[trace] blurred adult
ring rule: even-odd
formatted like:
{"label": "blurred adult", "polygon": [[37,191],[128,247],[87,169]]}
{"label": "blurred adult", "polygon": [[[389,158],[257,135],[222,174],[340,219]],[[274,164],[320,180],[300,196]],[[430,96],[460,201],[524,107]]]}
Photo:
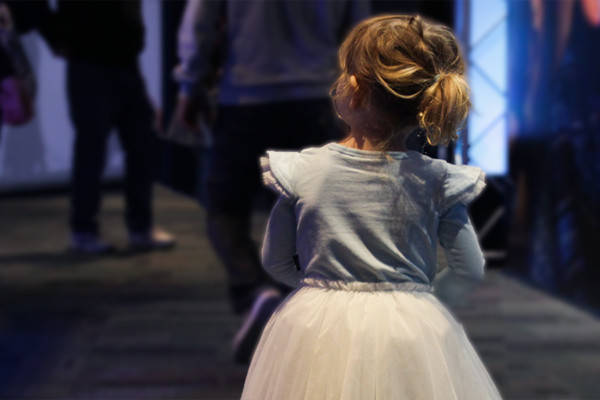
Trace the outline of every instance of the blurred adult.
{"label": "blurred adult", "polygon": [[114,246],[101,238],[97,217],[100,209],[102,175],[105,167],[107,142],[112,129],[116,128],[125,156],[125,219],[129,235],[129,245],[135,250],[167,249],[173,246],[175,241],[172,236],[154,226],[152,211],[152,190],[156,160],[156,117],[139,66],[138,57],[144,47],[145,29],[141,13],[140,0],[86,1],[59,0],[53,17],[56,37],[55,51],[67,59],[67,91],[70,114],[75,130],[72,170],[72,189],[70,222],[71,230],[71,249],[77,252],[92,253],[105,253],[113,250]]}
{"label": "blurred adult", "polygon": [[[282,291],[263,270],[258,256],[257,247],[250,237],[251,215],[255,197],[261,185],[258,158],[267,148],[294,149],[315,145],[338,138],[341,134],[328,95],[337,74],[337,48],[348,30],[356,23],[369,15],[369,2],[365,0],[261,1],[189,0],[179,30],[179,54],[181,63],[174,72],[180,87],[176,116],[191,129],[199,129],[199,117],[214,123],[214,139],[203,187],[207,217],[207,231],[214,248],[227,270],[232,307],[235,313],[248,315],[234,342],[234,357],[239,362],[247,362],[262,328],[282,297]],[[208,83],[216,77],[218,91],[216,117],[211,106]]]}

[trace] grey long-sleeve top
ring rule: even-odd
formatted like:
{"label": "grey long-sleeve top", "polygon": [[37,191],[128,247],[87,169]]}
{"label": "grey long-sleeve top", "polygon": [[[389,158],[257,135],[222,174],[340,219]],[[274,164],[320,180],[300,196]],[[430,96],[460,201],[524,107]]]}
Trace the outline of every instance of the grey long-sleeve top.
{"label": "grey long-sleeve top", "polygon": [[[347,32],[356,24],[370,15],[370,2],[366,0],[312,0],[308,1],[288,0],[267,1],[261,0],[188,0],[179,31],[178,44],[180,64],[175,70],[175,78],[180,83],[182,91],[190,95],[197,95],[203,91],[203,81],[217,68],[223,67],[219,84],[219,104],[233,105],[256,104],[280,101],[328,97],[329,90],[339,72],[337,59],[338,47]],[[222,55],[221,63],[215,64],[215,51],[220,51]]]}
{"label": "grey long-sleeve top", "polygon": [[[303,277],[348,282],[411,282],[433,285],[437,296],[443,301],[452,302],[461,297],[480,281],[483,275],[484,261],[476,236],[467,214],[466,205],[482,191],[485,185],[483,172],[476,167],[454,165],[427,157],[413,151],[384,153],[358,150],[332,143],[323,147],[306,149],[301,152],[269,152],[261,161],[265,183],[280,194],[270,216],[262,251],[263,266],[275,278],[291,286],[298,286]],[[449,267],[437,274],[437,246],[438,240],[444,249]],[[292,256],[297,254],[300,266],[299,270]]]}

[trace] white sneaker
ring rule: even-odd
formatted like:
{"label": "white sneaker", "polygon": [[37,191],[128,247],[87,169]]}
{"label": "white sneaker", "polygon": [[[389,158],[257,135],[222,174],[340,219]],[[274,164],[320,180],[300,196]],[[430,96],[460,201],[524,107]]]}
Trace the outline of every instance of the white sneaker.
{"label": "white sneaker", "polygon": [[129,235],[129,244],[130,248],[137,251],[166,250],[175,246],[176,242],[174,236],[158,228],[153,228],[152,230],[145,232],[131,232]]}

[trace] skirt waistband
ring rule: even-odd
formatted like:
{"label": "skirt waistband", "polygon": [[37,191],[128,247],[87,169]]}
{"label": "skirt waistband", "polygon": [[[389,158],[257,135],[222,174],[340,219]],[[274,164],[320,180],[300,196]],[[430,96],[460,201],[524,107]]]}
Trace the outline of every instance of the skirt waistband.
{"label": "skirt waistband", "polygon": [[398,291],[433,292],[432,286],[428,284],[424,284],[413,282],[370,282],[352,281],[330,280],[310,278],[304,278],[301,282],[300,286],[309,287],[313,287],[336,290],[357,291]]}

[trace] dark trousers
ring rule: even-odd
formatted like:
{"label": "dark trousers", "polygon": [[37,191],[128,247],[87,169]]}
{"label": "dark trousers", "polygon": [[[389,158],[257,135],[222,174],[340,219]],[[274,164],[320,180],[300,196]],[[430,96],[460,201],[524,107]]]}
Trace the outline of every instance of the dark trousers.
{"label": "dark trousers", "polygon": [[340,138],[340,131],[329,99],[308,100],[248,106],[220,106],[215,128],[214,144],[208,164],[204,188],[206,200],[208,235],[217,253],[227,269],[234,311],[241,313],[252,305],[253,289],[266,285],[274,285],[261,266],[256,244],[250,238],[252,210],[255,198],[262,186],[259,158],[268,149],[297,150]]}
{"label": "dark trousers", "polygon": [[155,120],[153,110],[148,98],[144,82],[138,67],[134,65],[128,67],[104,66],[83,61],[72,60],[68,62],[67,85],[70,114],[75,130],[75,136],[72,166],[72,190],[70,223],[73,233],[97,233],[99,228],[97,219],[101,200],[101,180],[105,168],[108,138],[111,131],[116,127],[125,157],[125,186],[126,224],[130,232],[144,232],[152,227],[152,187],[154,175],[157,143],[154,127]]}

